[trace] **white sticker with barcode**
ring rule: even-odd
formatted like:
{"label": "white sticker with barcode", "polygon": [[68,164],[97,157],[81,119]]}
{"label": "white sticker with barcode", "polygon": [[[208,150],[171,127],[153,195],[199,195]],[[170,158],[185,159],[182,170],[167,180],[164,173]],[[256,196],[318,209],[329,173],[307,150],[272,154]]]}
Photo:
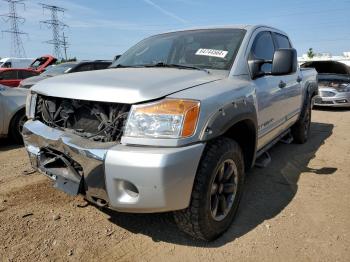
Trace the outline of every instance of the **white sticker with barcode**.
{"label": "white sticker with barcode", "polygon": [[198,49],[195,55],[207,56],[223,58],[227,55],[228,51],[221,50],[209,49]]}

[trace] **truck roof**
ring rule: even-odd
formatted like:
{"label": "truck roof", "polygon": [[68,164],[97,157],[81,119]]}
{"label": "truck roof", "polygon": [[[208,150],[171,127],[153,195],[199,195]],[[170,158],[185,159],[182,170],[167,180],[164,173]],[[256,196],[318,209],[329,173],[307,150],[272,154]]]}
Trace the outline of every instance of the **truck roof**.
{"label": "truck roof", "polygon": [[244,29],[248,31],[253,31],[257,29],[258,28],[262,27],[271,29],[275,31],[278,31],[286,35],[288,35],[287,34],[279,29],[275,28],[271,26],[260,24],[253,25],[251,24],[234,24],[232,25],[225,25],[207,26],[203,26],[187,28],[183,29],[173,30],[165,32],[166,33],[176,32],[185,31],[197,30],[216,29]]}

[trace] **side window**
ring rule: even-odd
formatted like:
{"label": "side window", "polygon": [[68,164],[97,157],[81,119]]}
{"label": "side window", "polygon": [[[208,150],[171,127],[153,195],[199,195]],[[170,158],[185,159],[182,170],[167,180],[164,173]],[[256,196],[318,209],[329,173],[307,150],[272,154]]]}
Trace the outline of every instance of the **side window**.
{"label": "side window", "polygon": [[1,74],[1,78],[4,80],[10,80],[17,79],[17,71],[15,70],[9,70],[11,71],[6,71]]}
{"label": "side window", "polygon": [[83,64],[77,67],[74,71],[74,72],[78,72],[87,71],[94,70],[94,68],[93,64],[89,63],[84,63],[86,64]]}
{"label": "side window", "polygon": [[95,63],[95,68],[94,69],[96,70],[105,69],[111,64],[109,63]]}
{"label": "side window", "polygon": [[278,48],[291,48],[291,45],[289,40],[288,37],[285,36],[281,34],[275,33],[274,34]]}
{"label": "side window", "polygon": [[12,67],[12,63],[10,62],[5,62],[3,66],[1,67],[6,68],[11,68]]}
{"label": "side window", "polygon": [[29,71],[20,71],[19,74],[19,78],[21,79],[25,79],[30,77],[38,75],[37,74],[37,73]]}
{"label": "side window", "polygon": [[[251,53],[254,57],[254,58],[268,60],[272,60],[275,49],[272,36],[270,32],[264,31],[265,32],[260,32],[256,37],[253,44],[252,48]],[[261,70],[265,72],[267,72],[271,71],[272,65],[267,63],[262,65]]]}

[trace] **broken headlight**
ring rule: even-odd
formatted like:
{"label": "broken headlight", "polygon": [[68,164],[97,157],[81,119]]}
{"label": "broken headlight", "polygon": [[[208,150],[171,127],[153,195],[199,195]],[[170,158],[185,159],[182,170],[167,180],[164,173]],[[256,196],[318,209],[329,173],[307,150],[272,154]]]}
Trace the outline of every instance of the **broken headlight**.
{"label": "broken headlight", "polygon": [[35,115],[35,111],[37,98],[37,94],[32,92],[31,92],[27,95],[26,104],[26,115],[28,119],[33,119]]}

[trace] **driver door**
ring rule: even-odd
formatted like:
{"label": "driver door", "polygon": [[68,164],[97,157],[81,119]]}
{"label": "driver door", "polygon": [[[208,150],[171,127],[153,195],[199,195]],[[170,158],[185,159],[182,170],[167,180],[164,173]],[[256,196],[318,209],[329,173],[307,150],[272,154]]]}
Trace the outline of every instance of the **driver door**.
{"label": "driver door", "polygon": [[[277,136],[279,135],[279,128],[285,121],[286,110],[284,106],[284,91],[280,84],[282,80],[281,76],[265,75],[252,80],[255,86],[258,106],[258,149],[260,149],[271,141]],[[251,59],[257,59],[272,60],[275,50],[276,50],[272,35],[270,31],[261,31],[256,35],[249,55]],[[272,64],[266,63],[261,66],[261,71],[267,72],[271,72]]]}

